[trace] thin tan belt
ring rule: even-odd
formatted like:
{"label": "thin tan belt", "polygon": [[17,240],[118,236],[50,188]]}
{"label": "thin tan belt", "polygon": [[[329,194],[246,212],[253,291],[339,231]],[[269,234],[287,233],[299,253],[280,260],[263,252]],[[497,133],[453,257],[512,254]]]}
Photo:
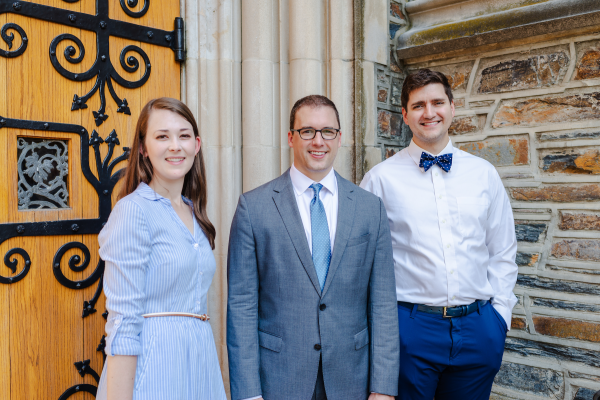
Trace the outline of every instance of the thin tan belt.
{"label": "thin tan belt", "polygon": [[161,312],[157,313],[154,313],[144,314],[141,316],[145,318],[158,317],[179,316],[190,317],[199,319],[203,321],[207,321],[211,319],[210,318],[207,314],[204,314],[200,315],[191,313],[175,312]]}

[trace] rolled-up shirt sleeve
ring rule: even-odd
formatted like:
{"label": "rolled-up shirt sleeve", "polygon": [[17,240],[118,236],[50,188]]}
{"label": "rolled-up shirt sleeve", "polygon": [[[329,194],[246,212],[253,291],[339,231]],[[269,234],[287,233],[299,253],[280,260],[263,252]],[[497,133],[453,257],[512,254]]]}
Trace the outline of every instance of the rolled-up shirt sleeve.
{"label": "rolled-up shirt sleeve", "polygon": [[514,220],[510,203],[500,177],[495,172],[490,180],[495,194],[488,215],[488,223],[486,235],[486,244],[489,252],[488,279],[494,291],[492,305],[504,319],[510,331],[512,310],[517,302],[517,298],[513,293],[518,273],[518,268],[515,262],[517,247]]}
{"label": "rolled-up shirt sleeve", "polygon": [[106,326],[107,340],[106,351],[108,355],[141,355],[140,333],[143,325],[143,316],[146,301],[145,290],[146,273],[151,251],[151,240],[146,218],[140,206],[133,201],[125,199],[116,204],[106,225],[98,236],[100,248],[99,252],[101,259],[105,261],[104,284],[104,290],[106,297],[106,306],[109,313]]}

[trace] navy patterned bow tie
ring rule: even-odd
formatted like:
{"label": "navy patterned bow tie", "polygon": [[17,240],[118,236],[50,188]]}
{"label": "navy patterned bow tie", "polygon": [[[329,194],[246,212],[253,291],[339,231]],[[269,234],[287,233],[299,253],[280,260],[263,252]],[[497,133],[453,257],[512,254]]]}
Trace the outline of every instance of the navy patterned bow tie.
{"label": "navy patterned bow tie", "polygon": [[452,153],[443,154],[435,157],[425,152],[422,152],[419,165],[421,167],[426,171],[431,168],[434,164],[438,164],[440,168],[442,168],[445,172],[449,172],[451,168],[452,164]]}

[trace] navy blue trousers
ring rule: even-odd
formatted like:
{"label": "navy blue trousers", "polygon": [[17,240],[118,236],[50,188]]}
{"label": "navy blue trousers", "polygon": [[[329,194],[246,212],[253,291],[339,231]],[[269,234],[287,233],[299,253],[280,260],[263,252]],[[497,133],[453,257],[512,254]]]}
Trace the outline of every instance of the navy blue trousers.
{"label": "navy blue trousers", "polygon": [[398,400],[465,400],[488,400],[495,375],[499,370],[501,364],[507,328],[504,320],[489,303],[467,316],[455,318],[444,318],[440,315],[421,312],[398,306],[400,337],[400,367]]}

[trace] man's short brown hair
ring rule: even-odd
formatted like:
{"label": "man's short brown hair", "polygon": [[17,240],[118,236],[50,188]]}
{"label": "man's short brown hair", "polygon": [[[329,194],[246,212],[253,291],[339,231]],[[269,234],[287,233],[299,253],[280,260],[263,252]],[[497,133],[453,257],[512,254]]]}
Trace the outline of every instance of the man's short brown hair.
{"label": "man's short brown hair", "polygon": [[431,84],[439,83],[443,85],[446,94],[450,102],[453,102],[453,97],[450,84],[446,76],[440,72],[427,69],[420,69],[413,72],[407,76],[403,84],[401,95],[401,100],[402,106],[407,112],[407,109],[410,93],[421,88]]}
{"label": "man's short brown hair", "polygon": [[320,95],[308,95],[298,100],[294,105],[290,113],[290,130],[294,129],[295,117],[297,112],[301,107],[305,106],[313,108],[322,107],[320,106],[330,107],[334,110],[339,128],[341,129],[339,114],[337,109],[335,105],[331,100],[324,96]]}

